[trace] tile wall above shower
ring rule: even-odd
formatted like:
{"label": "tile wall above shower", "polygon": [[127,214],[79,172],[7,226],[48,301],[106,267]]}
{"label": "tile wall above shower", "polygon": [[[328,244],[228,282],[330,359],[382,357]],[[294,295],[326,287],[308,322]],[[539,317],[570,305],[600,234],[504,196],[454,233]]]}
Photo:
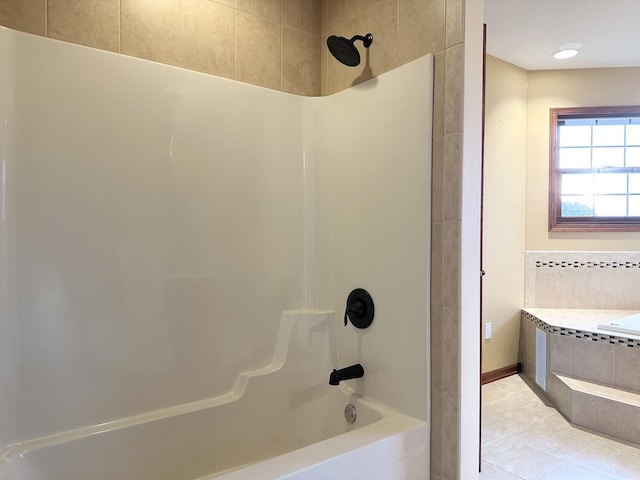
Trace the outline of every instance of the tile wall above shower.
{"label": "tile wall above shower", "polygon": [[[0,25],[29,33],[181,67],[290,93],[309,96],[329,95],[398,67],[429,53],[437,53],[462,42],[462,0],[380,0],[165,0],[161,2],[140,0],[0,0]],[[347,68],[330,58],[324,41],[330,33],[348,37],[370,31],[374,33],[374,47],[358,68]]]}
{"label": "tile wall above shower", "polygon": [[320,95],[320,0],[271,0],[258,2],[250,0],[166,0],[157,3],[144,0],[0,0],[0,25],[25,32],[172,65],[300,95],[315,96]]}
{"label": "tile wall above shower", "polygon": [[621,309],[640,310],[640,252],[605,252],[567,251],[563,252],[541,251],[528,251],[526,255],[525,286],[525,306],[543,308]]}
{"label": "tile wall above shower", "polygon": [[[343,90],[354,84],[360,83],[429,53],[437,53],[462,41],[462,2],[458,0],[379,0],[372,1],[355,0],[322,0],[321,27],[323,41],[321,48],[322,94],[326,95]],[[358,45],[364,61],[356,68],[346,68],[329,55],[324,45],[324,38],[332,34],[350,37],[356,34],[363,35],[368,32],[373,33],[374,38],[372,48],[366,52]]]}

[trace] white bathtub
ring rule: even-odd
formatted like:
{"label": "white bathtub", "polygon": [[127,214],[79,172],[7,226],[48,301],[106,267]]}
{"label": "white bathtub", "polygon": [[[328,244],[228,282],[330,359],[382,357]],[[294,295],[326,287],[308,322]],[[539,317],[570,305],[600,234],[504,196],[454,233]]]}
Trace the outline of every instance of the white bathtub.
{"label": "white bathtub", "polygon": [[[333,312],[301,311],[284,313],[272,363],[264,369],[240,374],[233,390],[226,395],[20,443],[8,448],[0,459],[0,480],[186,480],[223,479],[227,480],[276,479],[399,479],[424,478],[426,467],[426,423],[360,397],[347,386],[334,387],[327,385],[333,354],[332,344]],[[356,406],[358,415],[355,424],[345,422],[344,409],[349,402]]]}
{"label": "white bathtub", "polygon": [[640,314],[635,314],[629,316],[607,322],[605,322],[598,324],[598,328],[605,330],[634,335],[640,336]]}

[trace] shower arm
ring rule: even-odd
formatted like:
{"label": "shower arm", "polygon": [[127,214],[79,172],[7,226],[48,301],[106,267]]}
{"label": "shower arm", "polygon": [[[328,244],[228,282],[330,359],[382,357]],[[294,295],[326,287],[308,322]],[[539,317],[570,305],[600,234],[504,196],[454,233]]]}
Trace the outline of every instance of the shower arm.
{"label": "shower arm", "polygon": [[365,48],[369,48],[372,43],[373,39],[373,35],[369,32],[366,36],[356,35],[351,38],[350,41],[352,44],[357,40],[361,40],[363,43]]}

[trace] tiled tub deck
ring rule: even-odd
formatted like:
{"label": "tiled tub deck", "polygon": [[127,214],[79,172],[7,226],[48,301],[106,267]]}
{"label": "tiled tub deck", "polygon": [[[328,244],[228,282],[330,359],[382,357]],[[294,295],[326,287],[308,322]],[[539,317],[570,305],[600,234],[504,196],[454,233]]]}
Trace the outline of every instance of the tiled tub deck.
{"label": "tiled tub deck", "polygon": [[527,308],[522,310],[520,346],[520,358],[525,376],[546,395],[564,417],[576,425],[630,442],[640,443],[640,344],[640,336],[607,331],[598,328],[598,324],[637,314],[638,310],[599,310]]}

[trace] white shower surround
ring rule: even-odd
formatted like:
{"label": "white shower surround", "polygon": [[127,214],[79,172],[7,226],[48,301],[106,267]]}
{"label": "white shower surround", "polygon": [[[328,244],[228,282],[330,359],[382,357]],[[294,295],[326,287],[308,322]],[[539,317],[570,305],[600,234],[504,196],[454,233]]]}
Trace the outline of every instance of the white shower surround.
{"label": "white shower surround", "polygon": [[428,323],[432,59],[430,55],[329,98],[305,98],[0,28],[0,114],[1,196],[0,247],[0,447],[228,393],[239,372],[263,367],[271,361],[281,310],[317,306],[341,312],[348,292],[357,286],[368,289],[376,302],[376,318],[371,329],[361,332],[338,324],[338,367],[360,361],[368,373],[354,384],[359,393],[421,420],[428,421]]}

